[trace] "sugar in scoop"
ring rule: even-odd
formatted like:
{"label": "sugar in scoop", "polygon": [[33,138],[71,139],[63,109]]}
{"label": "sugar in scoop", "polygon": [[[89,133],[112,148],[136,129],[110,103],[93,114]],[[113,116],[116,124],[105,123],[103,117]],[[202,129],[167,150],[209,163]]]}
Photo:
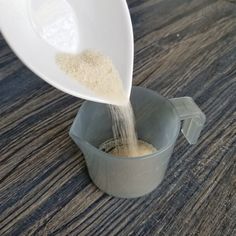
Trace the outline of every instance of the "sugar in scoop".
{"label": "sugar in scoop", "polygon": [[109,57],[108,57],[97,51],[91,50],[86,50],[78,54],[60,53],[56,54],[56,62],[61,69],[70,77],[76,80],[85,87],[89,89],[98,96],[105,98],[113,104],[114,103],[118,105],[127,104],[129,99],[124,92],[123,85],[118,72]]}

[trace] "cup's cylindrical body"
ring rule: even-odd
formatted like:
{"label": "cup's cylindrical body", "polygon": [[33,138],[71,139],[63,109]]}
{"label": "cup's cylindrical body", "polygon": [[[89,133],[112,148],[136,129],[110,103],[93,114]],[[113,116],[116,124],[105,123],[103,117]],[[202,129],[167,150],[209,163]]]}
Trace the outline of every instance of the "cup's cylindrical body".
{"label": "cup's cylindrical body", "polygon": [[90,102],[86,102],[81,108],[74,122],[70,132],[71,136],[81,149],[84,154],[90,177],[97,186],[102,190],[113,196],[128,198],[137,197],[147,194],[156,188],[161,182],[163,178],[171,155],[180,129],[180,120],[172,104],[166,99],[154,92],[143,88],[134,87],[131,94],[131,101],[135,115],[138,138],[151,144],[156,147],[157,153],[142,157],[116,157],[99,150],[99,146],[106,141],[112,138],[112,126],[110,114],[106,105]]}
{"label": "cup's cylindrical body", "polygon": [[160,184],[163,179],[170,157],[172,153],[173,146],[167,149],[159,155],[154,156],[152,157],[132,159],[123,157],[118,159],[119,158],[108,158],[102,153],[97,153],[96,150],[91,151],[84,151],[86,162],[88,168],[89,174],[92,180],[100,189],[109,194],[117,197],[130,198],[139,197],[150,192],[156,188]]}

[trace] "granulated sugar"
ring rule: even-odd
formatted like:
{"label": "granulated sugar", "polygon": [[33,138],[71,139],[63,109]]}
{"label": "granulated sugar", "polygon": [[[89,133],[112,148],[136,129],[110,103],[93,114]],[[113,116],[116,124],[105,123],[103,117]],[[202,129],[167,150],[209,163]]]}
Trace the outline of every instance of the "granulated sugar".
{"label": "granulated sugar", "polygon": [[115,145],[113,155],[124,156],[139,156],[153,153],[154,147],[146,145],[144,142],[138,142],[137,136],[135,130],[135,121],[132,107],[124,92],[123,85],[118,72],[109,58],[96,51],[88,50],[76,55],[72,54],[67,54],[61,53],[56,56],[56,62],[63,71],[70,77],[76,80],[96,94],[96,95],[101,96],[109,100],[111,104],[115,102],[117,104],[123,104],[118,106],[110,105],[108,106],[111,113],[113,123],[112,127]]}
{"label": "granulated sugar", "polygon": [[154,146],[146,142],[141,140],[137,140],[137,149],[130,151],[130,147],[122,142],[123,141],[119,140],[110,139],[100,145],[99,149],[110,154],[114,156],[125,157],[138,157],[142,156],[149,155],[156,152],[157,150]]}
{"label": "granulated sugar", "polygon": [[111,154],[115,156],[130,157],[137,157],[142,156],[149,155],[157,151],[155,147],[152,145],[146,142],[139,140],[138,139],[137,145],[137,149],[130,152],[129,147],[126,145],[117,146],[109,152]]}
{"label": "granulated sugar", "polygon": [[99,52],[91,50],[86,50],[79,54],[74,54],[60,53],[56,55],[56,62],[63,71],[69,76],[74,79],[78,81],[84,86],[89,89],[97,95],[104,98],[109,99],[111,103],[124,104],[128,103],[128,99],[124,92],[123,85],[118,72],[110,59]]}
{"label": "granulated sugar", "polygon": [[[113,123],[112,130],[113,128],[113,133],[115,144],[117,150],[117,154],[119,154],[119,148],[123,145],[127,146],[126,147],[127,151],[126,153],[130,156],[135,156],[136,152],[138,149],[138,141],[135,129],[135,121],[132,107],[129,101],[128,104],[123,106],[113,106],[111,105],[109,106],[111,113]],[[119,143],[123,144],[120,147]]]}

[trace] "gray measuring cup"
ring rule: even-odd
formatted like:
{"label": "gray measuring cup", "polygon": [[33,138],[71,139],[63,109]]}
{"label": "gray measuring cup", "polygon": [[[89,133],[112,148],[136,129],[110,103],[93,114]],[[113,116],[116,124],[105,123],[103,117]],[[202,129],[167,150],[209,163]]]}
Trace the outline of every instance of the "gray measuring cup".
{"label": "gray measuring cup", "polygon": [[113,156],[100,150],[99,146],[113,137],[112,132],[112,123],[110,114],[107,106],[103,104],[86,101],[80,109],[76,117],[70,130],[70,136],[83,152],[90,177],[95,184],[103,191],[116,197],[129,198],[139,197],[148,193],[155,189],[162,181],[177,138],[181,127],[181,121],[183,121],[182,132],[190,144],[195,144],[197,141],[205,121],[205,116],[195,103],[192,98],[188,97],[176,98],[168,100],[157,93],[148,89],[139,87],[133,87],[130,98],[134,110],[136,121],[136,127],[138,138],[151,144],[156,147],[157,152],[143,157],[121,157]]}

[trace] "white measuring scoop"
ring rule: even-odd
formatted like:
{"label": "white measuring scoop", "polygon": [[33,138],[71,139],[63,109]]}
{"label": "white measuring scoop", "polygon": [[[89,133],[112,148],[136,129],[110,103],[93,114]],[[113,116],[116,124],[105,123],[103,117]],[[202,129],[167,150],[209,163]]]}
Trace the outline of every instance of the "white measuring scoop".
{"label": "white measuring scoop", "polygon": [[40,77],[53,86],[71,95],[85,99],[103,103],[110,103],[105,98],[99,97],[78,82],[68,77],[55,63],[55,57],[56,53],[61,52],[77,53],[87,49],[95,49],[110,57],[120,74],[127,97],[129,97],[132,83],[133,61],[133,30],[128,7],[125,0],[0,0],[0,30],[11,47],[21,60],[35,73]]}

